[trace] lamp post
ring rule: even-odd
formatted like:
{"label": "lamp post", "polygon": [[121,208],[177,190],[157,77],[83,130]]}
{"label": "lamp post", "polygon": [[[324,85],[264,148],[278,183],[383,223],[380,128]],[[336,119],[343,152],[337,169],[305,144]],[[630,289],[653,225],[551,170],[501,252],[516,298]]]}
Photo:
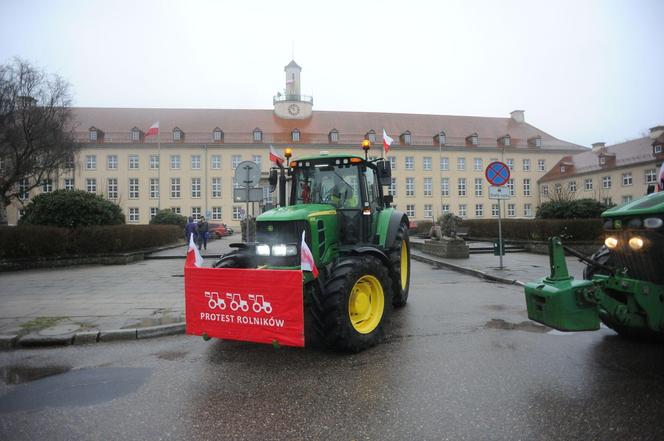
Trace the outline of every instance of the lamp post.
{"label": "lamp post", "polygon": [[365,160],[368,160],[368,152],[370,149],[371,142],[367,139],[364,139],[362,142],[362,147],[365,153]]}

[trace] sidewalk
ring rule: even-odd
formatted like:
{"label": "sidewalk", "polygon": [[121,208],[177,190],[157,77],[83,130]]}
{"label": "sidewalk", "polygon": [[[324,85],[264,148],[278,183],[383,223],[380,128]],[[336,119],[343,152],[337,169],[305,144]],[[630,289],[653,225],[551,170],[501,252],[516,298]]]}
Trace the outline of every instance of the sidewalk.
{"label": "sidewalk", "polygon": [[[187,245],[155,253],[146,260],[126,265],[95,265],[48,269],[39,269],[0,273],[0,349],[35,346],[80,344],[104,341],[147,338],[184,332],[184,293],[183,268]],[[549,274],[548,256],[525,253],[509,253],[503,257],[504,268],[499,270],[499,258],[490,254],[471,254],[469,259],[444,259],[424,254],[416,249],[418,240],[413,238],[412,256],[415,260],[464,272],[474,276],[505,283],[536,280]],[[218,256],[230,250],[229,244],[241,241],[240,234],[209,242],[207,251],[202,251],[205,266],[211,266]],[[584,265],[574,258],[568,258],[569,271],[575,277],[581,277]]]}

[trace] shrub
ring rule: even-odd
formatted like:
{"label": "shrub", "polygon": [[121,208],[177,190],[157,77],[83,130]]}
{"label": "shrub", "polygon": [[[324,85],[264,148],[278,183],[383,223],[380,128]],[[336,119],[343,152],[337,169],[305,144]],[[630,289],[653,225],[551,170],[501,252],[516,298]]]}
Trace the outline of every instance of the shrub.
{"label": "shrub", "polygon": [[[581,241],[594,241],[600,239],[603,232],[601,219],[503,219],[501,223],[503,238],[514,240],[532,240],[543,241],[553,236],[561,236],[570,240]],[[468,235],[475,238],[498,238],[498,224],[497,219],[473,219],[463,221],[463,226],[469,228]]]}
{"label": "shrub", "polygon": [[587,199],[569,200],[554,200],[543,203],[538,207],[536,217],[544,219],[576,219],[599,218],[602,212],[611,207],[593,199],[585,198]]}
{"label": "shrub", "polygon": [[93,225],[116,225],[125,223],[124,215],[118,206],[100,196],[80,190],[59,190],[49,193],[44,193],[37,196],[25,207],[25,213],[19,220],[19,225],[43,225],[72,228]]}
{"label": "shrub", "polygon": [[177,225],[183,227],[186,225],[187,221],[186,217],[173,212],[167,209],[163,209],[165,210],[160,210],[150,222],[150,224],[160,224]]}

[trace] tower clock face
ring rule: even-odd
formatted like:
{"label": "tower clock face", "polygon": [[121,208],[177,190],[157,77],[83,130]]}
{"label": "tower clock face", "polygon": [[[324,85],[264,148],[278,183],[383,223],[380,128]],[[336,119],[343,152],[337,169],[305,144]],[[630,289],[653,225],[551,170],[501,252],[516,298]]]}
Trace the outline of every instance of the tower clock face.
{"label": "tower clock face", "polygon": [[296,104],[290,104],[288,107],[288,113],[293,116],[295,116],[299,114],[300,112],[300,107]]}

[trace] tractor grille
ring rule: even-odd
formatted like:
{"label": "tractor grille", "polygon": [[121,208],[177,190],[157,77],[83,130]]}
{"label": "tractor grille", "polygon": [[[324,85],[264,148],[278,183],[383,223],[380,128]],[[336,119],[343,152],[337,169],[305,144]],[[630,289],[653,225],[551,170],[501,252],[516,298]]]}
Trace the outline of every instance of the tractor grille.
{"label": "tractor grille", "polygon": [[[637,279],[659,284],[664,284],[664,268],[662,265],[664,262],[664,235],[658,232],[643,230],[630,230],[612,233],[611,235],[619,239],[619,246],[610,253],[613,261],[612,263],[619,269],[627,268],[627,274],[630,278]],[[644,239],[646,243],[642,249],[638,251],[632,250],[628,244],[629,239],[635,236],[638,236]]]}
{"label": "tractor grille", "polygon": [[311,232],[307,221],[264,221],[256,223],[256,243],[275,244],[281,243],[288,244],[295,244],[298,248],[298,254],[294,256],[278,257],[257,257],[259,265],[267,264],[273,266],[296,266],[300,265],[300,257],[299,253],[302,231],[305,230],[305,240],[311,249]]}

